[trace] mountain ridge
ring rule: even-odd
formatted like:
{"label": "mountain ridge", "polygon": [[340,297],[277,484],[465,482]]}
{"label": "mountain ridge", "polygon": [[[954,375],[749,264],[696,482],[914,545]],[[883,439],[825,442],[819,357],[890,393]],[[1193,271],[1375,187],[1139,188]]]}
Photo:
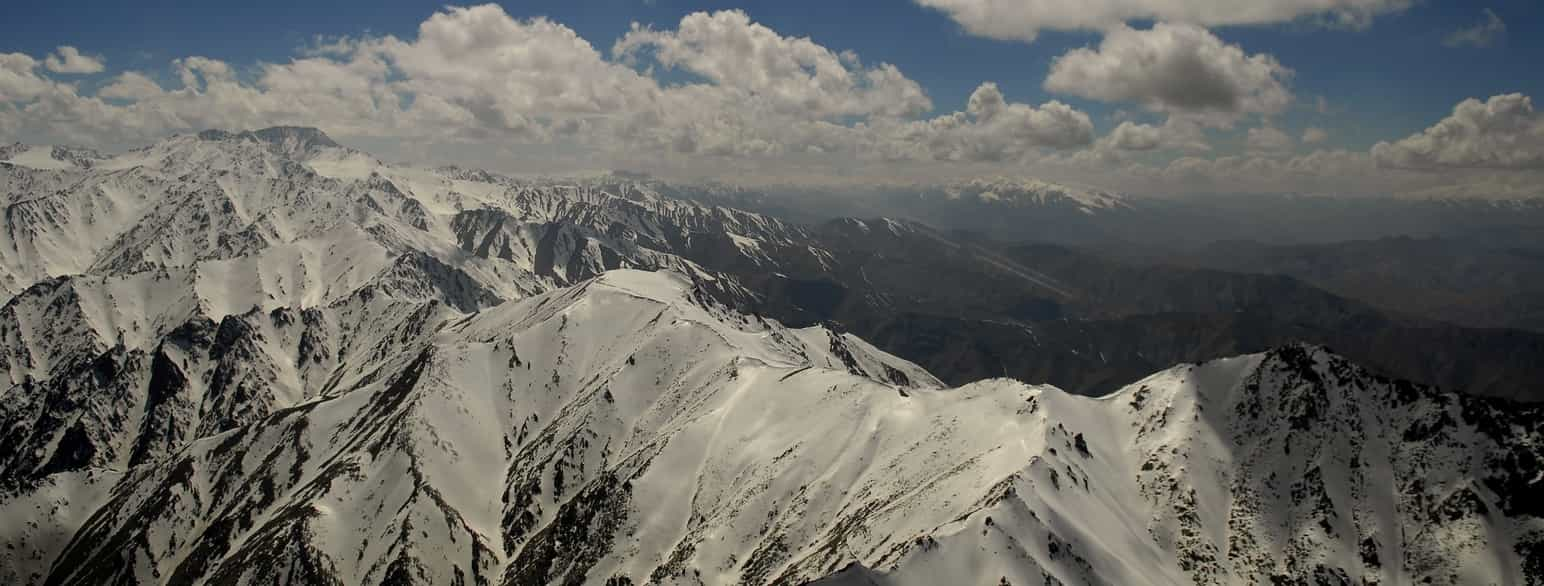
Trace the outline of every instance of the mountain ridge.
{"label": "mountain ridge", "polygon": [[[828,576],[855,561],[880,569],[888,584],[923,584],[967,575],[972,581],[1095,583],[1220,583],[1310,575],[1458,583],[1480,575],[1522,581],[1544,527],[1527,497],[1540,480],[1525,476],[1542,448],[1537,409],[1447,394],[1371,375],[1320,347],[1304,345],[1165,370],[1106,398],[1086,398],[1006,380],[990,380],[947,391],[883,383],[846,369],[821,343],[714,303],[683,276],[616,270],[582,284],[443,322],[385,356],[387,372],[343,382],[323,395],[233,426],[214,427],[186,447],[136,467],[74,534],[42,582],[66,584],[164,576],[239,579],[287,566],[290,580],[380,583],[452,580],[512,584],[639,579],[796,583]],[[509,461],[504,489],[476,488],[468,468]],[[1394,538],[1388,527],[1429,525],[1443,530]],[[406,472],[416,486],[404,494],[381,482]],[[833,476],[797,462],[830,460],[846,472]],[[697,476],[695,491],[675,489],[683,465]],[[958,454],[953,469],[930,466],[937,450]],[[1455,465],[1459,476],[1431,478],[1428,472]],[[1285,487],[1272,478],[1318,479]],[[1393,494],[1395,513],[1374,505]],[[1125,526],[1131,545],[1111,540]],[[735,538],[712,546],[714,533]],[[1484,459],[1460,458],[1478,448]]]}
{"label": "mountain ridge", "polygon": [[[404,263],[419,265],[462,293],[454,303],[463,310],[565,286],[613,268],[672,268],[721,284],[736,306],[800,326],[830,322],[925,366],[954,383],[1004,374],[1084,392],[1105,392],[1173,362],[1260,351],[1295,339],[1335,345],[1361,362],[1408,378],[1463,391],[1536,398],[1534,361],[1544,340],[1533,333],[1456,328],[1334,299],[1294,280],[1122,266],[1092,254],[1037,246],[1014,247],[906,221],[876,223],[885,233],[863,233],[850,218],[807,227],[716,203],[724,190],[616,177],[587,180],[520,180],[476,170],[390,165],[332,142],[315,129],[278,129],[217,134],[211,141],[182,135],[69,172],[4,166],[0,180],[8,195],[8,230],[0,240],[0,281],[12,296],[42,278],[90,273],[121,277],[164,273],[193,281],[201,311],[216,319],[256,307],[323,307],[364,286],[387,287],[414,299],[434,295],[435,286],[404,274]],[[1289,321],[1247,312],[1254,298],[1273,299],[1276,306],[1303,308]],[[1416,362],[1386,342],[1412,338],[1441,359]],[[1153,346],[1174,332],[1194,332],[1199,343],[1157,352]],[[317,136],[317,146],[291,152],[259,137],[284,142]],[[1067,296],[1080,290],[1097,294],[1098,304]],[[1092,269],[1068,270],[1067,256]],[[1019,352],[1028,337],[1037,355]]]}
{"label": "mountain ridge", "polygon": [[[890,309],[916,302],[883,267],[929,249],[958,255],[1015,287],[1074,302],[1098,290],[1050,266],[906,222],[849,220],[814,228],[678,196],[662,184],[609,178],[586,182],[528,182],[470,170],[387,165],[302,129],[175,138],[87,165],[53,169],[0,164],[8,215],[0,262],[9,299],[0,309],[0,359],[10,379],[0,398],[0,581],[21,584],[171,583],[478,584],[795,584],[856,574],[883,583],[1162,583],[1532,583],[1544,579],[1544,514],[1533,501],[1544,442],[1542,407],[1449,393],[1380,376],[1317,345],[1281,345],[1260,353],[1168,367],[1097,399],[998,377],[953,387],[837,324],[790,327],[779,316],[816,316],[851,299]],[[803,276],[853,270],[864,289],[837,290]]]}

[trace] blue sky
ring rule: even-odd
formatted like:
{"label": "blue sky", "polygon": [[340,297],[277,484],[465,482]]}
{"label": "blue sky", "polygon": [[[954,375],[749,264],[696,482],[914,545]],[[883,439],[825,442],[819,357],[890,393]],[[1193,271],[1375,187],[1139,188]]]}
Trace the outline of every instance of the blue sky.
{"label": "blue sky", "polygon": [[[1281,78],[1292,99],[1290,106],[1205,130],[1211,157],[1243,152],[1247,129],[1270,126],[1296,138],[1308,127],[1327,129],[1327,141],[1293,147],[1294,154],[1328,148],[1364,151],[1381,141],[1395,141],[1420,132],[1448,116],[1461,100],[1514,93],[1544,95],[1544,76],[1536,73],[1544,59],[1544,40],[1539,33],[1544,6],[1534,0],[1451,1],[1426,0],[1378,13],[1364,29],[1319,25],[1310,16],[1256,25],[1207,25],[1206,31],[1249,55],[1268,55],[1292,73]],[[623,0],[502,2],[503,12],[517,21],[541,15],[570,28],[609,59],[611,46],[637,21],[668,32],[690,13],[736,9],[785,38],[807,37],[834,52],[852,50],[867,68],[882,62],[892,64],[931,98],[931,110],[915,115],[921,119],[959,111],[983,82],[994,82],[1007,101],[1036,105],[1055,99],[1089,115],[1097,138],[1125,119],[1157,127],[1173,113],[1128,100],[1109,100],[1046,90],[1046,80],[1055,59],[1074,49],[1099,46],[1102,31],[1043,29],[1033,41],[989,38],[944,11],[909,1],[876,2]],[[442,4],[404,1],[126,2],[12,0],[0,25],[0,53],[22,53],[39,61],[63,45],[101,59],[106,71],[62,78],[84,95],[109,84],[124,71],[141,71],[169,90],[178,85],[173,59],[199,55],[228,63],[250,81],[258,77],[257,63],[289,63],[320,37],[394,37],[411,41],[426,18],[444,8]],[[1443,40],[1454,31],[1481,23],[1488,8],[1504,22],[1506,31],[1484,46],[1449,46]],[[1197,153],[1174,152],[1136,156],[1141,162],[1163,162]],[[663,84],[698,79],[678,73],[657,76]],[[1153,23],[1142,19],[1127,22],[1140,31]],[[1365,0],[1398,4],[1406,0]]]}

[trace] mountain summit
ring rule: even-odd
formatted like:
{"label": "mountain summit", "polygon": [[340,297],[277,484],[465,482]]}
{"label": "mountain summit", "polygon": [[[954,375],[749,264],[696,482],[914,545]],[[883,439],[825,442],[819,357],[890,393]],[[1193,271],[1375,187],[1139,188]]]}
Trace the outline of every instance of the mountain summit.
{"label": "mountain summit", "polygon": [[991,178],[963,180],[943,184],[935,188],[946,198],[952,200],[968,199],[985,205],[1053,207],[1058,206],[1068,206],[1086,214],[1094,214],[1103,211],[1128,209],[1133,208],[1124,195],[1094,188],[1065,185],[1032,178],[1019,178],[997,177]]}
{"label": "mountain summit", "polygon": [[284,147],[286,151],[291,152],[313,148],[342,148],[320,129],[312,127],[279,126],[254,130],[233,132],[215,129],[198,132],[197,137],[202,140],[214,141],[233,140],[249,140],[267,143]]}

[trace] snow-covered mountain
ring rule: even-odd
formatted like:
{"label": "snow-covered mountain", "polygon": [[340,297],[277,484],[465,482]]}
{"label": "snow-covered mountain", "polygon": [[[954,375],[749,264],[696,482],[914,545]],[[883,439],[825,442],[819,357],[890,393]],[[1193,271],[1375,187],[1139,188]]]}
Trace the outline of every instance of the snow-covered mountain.
{"label": "snow-covered mountain", "polygon": [[[6,409],[7,425],[26,439],[17,454],[49,454],[5,471],[27,481],[4,504],[12,580],[57,583],[155,582],[412,583],[802,583],[858,563],[887,583],[1237,583],[1325,579],[1335,583],[1523,583],[1537,572],[1544,521],[1535,516],[1541,414],[1377,378],[1316,347],[1299,347],[1165,371],[1106,398],[1092,399],[999,379],[948,391],[906,364],[821,330],[792,331],[718,306],[673,272],[615,271],[574,287],[506,304],[433,327],[423,312],[410,312],[341,368],[315,393],[244,421],[209,413],[262,411],[212,405],[236,394],[216,387],[228,362],[211,358],[213,376],[197,373],[198,343],[96,364],[70,384],[18,386]],[[247,381],[273,364],[238,344]],[[202,402],[206,418],[195,431],[168,426]],[[189,439],[177,450],[148,449],[171,437]],[[253,384],[246,391],[278,394],[279,389]]]}
{"label": "snow-covered mountain", "polygon": [[1305,346],[1169,369],[1102,399],[1000,379],[949,389],[924,370],[831,327],[791,328],[744,310],[758,294],[724,272],[775,271],[783,264],[832,261],[802,229],[764,216],[673,197],[667,184],[617,177],[572,182],[516,180],[475,170],[386,165],[308,128],[184,135],[111,158],[18,146],[0,160],[0,190],[8,202],[0,265],[8,299],[0,310],[0,361],[10,379],[0,394],[0,579],[8,584],[798,584],[812,581],[899,584],[1539,583],[1544,580],[1544,510],[1539,509],[1542,408],[1449,394],[1376,376],[1319,347]]}
{"label": "snow-covered mountain", "polygon": [[997,177],[993,178],[980,178],[950,182],[928,190],[923,190],[924,197],[940,197],[953,201],[965,201],[991,206],[1050,208],[1068,209],[1091,215],[1114,210],[1129,210],[1133,208],[1127,197],[1121,194],[1090,187],[1060,184],[1032,178],[1018,178]]}

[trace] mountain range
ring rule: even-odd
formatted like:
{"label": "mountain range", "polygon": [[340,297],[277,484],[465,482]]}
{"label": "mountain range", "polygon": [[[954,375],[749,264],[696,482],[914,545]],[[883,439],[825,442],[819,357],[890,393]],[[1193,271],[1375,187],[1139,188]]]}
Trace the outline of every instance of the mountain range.
{"label": "mountain range", "polygon": [[835,190],[825,187],[773,186],[752,190],[724,187],[688,192],[711,201],[809,224],[843,218],[881,216],[920,222],[944,231],[967,230],[1005,243],[1037,243],[1103,249],[1193,248],[1226,241],[1247,241],[1276,246],[1311,245],[1401,237],[1454,239],[1501,247],[1544,248],[1544,192],[1530,198],[1491,199],[1471,197],[1343,195],[1286,193],[1198,194],[1164,197],[1132,195],[1090,187],[1032,179],[995,177],[920,184],[843,187]]}
{"label": "mountain range", "polygon": [[[1537,389],[1541,337],[1528,331],[1474,329],[1372,306],[1285,276],[1130,263],[1055,244],[1004,243],[908,221],[848,218],[807,225],[722,204],[751,195],[614,175],[576,181],[515,179],[472,169],[386,164],[308,127],[183,135],[113,156],[80,149],[18,145],[0,149],[6,228],[0,246],[0,359],[9,377],[0,402],[0,582],[20,584],[1224,584],[1544,584],[1544,511],[1538,504],[1544,425]],[[958,193],[979,203],[1072,206],[1081,217],[1143,213],[1111,193],[1073,192],[1031,199],[984,181]]]}

